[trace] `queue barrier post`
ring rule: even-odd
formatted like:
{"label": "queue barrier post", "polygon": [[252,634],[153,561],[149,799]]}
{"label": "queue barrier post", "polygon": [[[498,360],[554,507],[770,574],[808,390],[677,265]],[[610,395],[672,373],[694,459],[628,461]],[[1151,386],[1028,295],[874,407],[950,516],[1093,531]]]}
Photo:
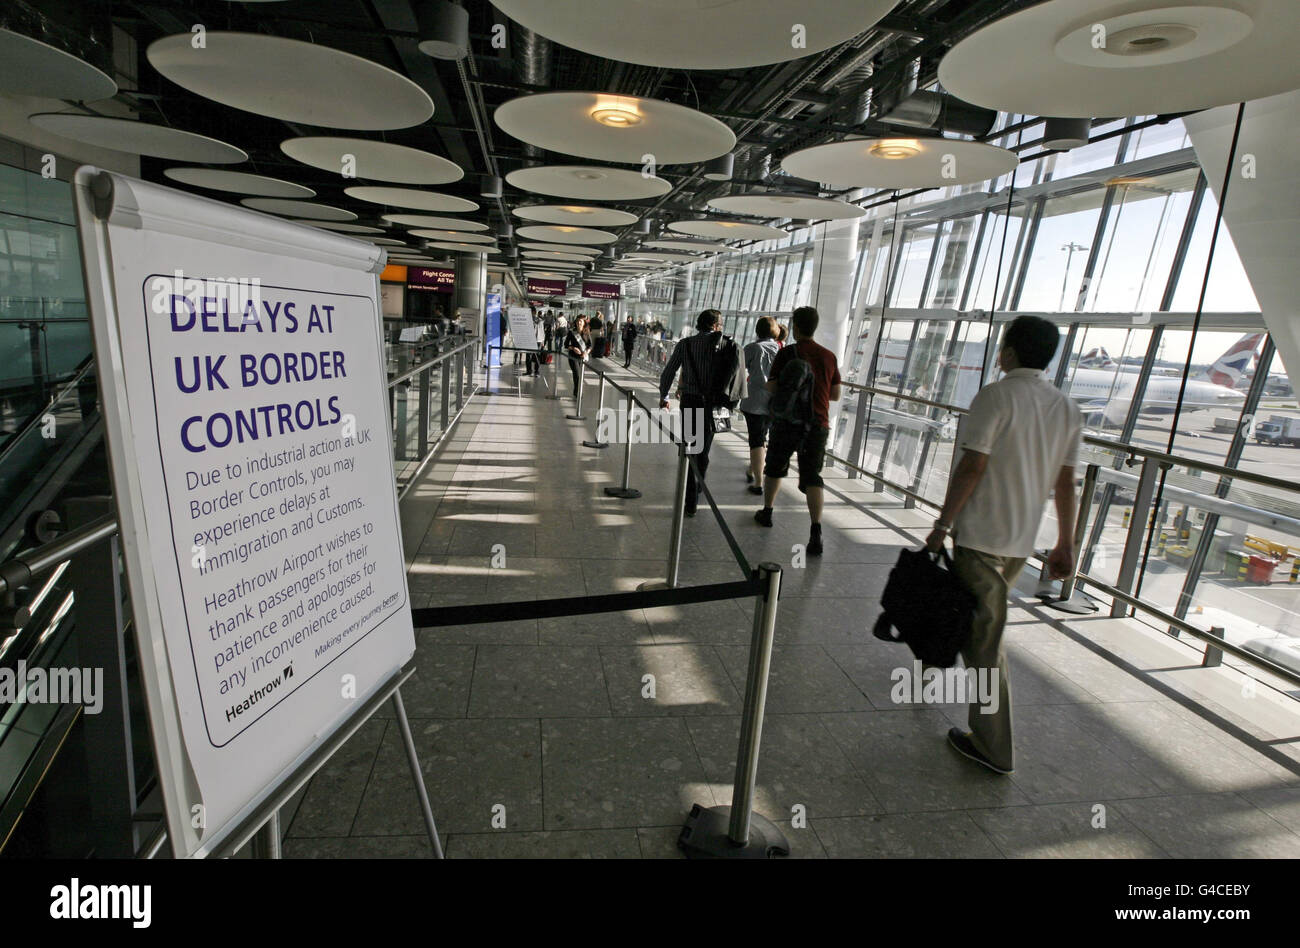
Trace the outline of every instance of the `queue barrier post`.
{"label": "queue barrier post", "polygon": [[631,465],[632,419],[635,403],[633,392],[629,389],[626,393],[626,413],[624,437],[625,443],[622,484],[620,487],[605,487],[605,495],[624,499],[636,499],[642,496],[641,492],[629,486]]}
{"label": "queue barrier post", "polygon": [[666,575],[666,580],[662,582],[652,581],[640,584],[637,589],[644,591],[655,589],[676,589],[678,584],[680,568],[680,558],[685,511],[685,500],[689,466],[690,462],[687,442],[678,442],[678,465],[675,485],[673,515],[670,528],[670,539]]}
{"label": "queue barrier post", "polygon": [[577,389],[575,395],[576,402],[575,413],[565,416],[571,420],[586,420],[582,412],[583,393],[585,386],[585,379],[586,363],[584,359],[579,365],[579,370],[577,382]]}
{"label": "queue barrier post", "polygon": [[592,440],[583,440],[582,445],[587,447],[601,449],[608,447],[608,443],[599,440],[599,429],[601,421],[604,417],[605,403],[606,375],[602,371],[600,375],[598,405],[596,418],[597,420],[597,431],[596,435]]}
{"label": "queue barrier post", "polygon": [[789,844],[781,830],[771,821],[752,810],[763,721],[782,572],[781,565],[764,561],[757,568],[760,589],[756,598],[753,630],[732,802],[731,807],[694,805],[678,838],[678,845],[688,856],[698,858],[769,858],[789,855]]}

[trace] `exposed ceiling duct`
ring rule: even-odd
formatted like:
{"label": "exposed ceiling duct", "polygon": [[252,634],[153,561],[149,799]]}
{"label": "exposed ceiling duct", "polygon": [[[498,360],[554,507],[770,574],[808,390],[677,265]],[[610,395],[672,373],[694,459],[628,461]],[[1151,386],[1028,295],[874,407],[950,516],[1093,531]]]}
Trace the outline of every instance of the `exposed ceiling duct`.
{"label": "exposed ceiling duct", "polygon": [[[512,23],[512,39],[515,62],[516,77],[518,81],[527,85],[550,88],[552,73],[552,46],[549,40],[516,23]],[[538,162],[543,158],[543,150],[533,145],[524,143],[522,148],[525,158],[525,166]]]}
{"label": "exposed ceiling duct", "polygon": [[891,124],[953,132],[977,137],[986,135],[991,131],[996,121],[998,113],[963,101],[949,94],[930,90],[916,90],[904,98],[895,102],[883,101],[879,121]]}

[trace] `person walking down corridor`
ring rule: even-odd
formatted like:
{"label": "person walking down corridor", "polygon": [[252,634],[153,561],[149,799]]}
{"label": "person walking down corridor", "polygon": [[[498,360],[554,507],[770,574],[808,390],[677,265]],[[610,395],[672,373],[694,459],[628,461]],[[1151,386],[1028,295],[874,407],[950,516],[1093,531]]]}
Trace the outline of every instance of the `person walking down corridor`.
{"label": "person walking down corridor", "polygon": [[755,328],[757,339],[744,347],[744,357],[747,373],[747,395],[739,405],[746,421],[750,459],[747,471],[748,491],[753,494],[763,494],[762,480],[766,443],[771,420],[767,410],[771,396],[766,387],[773,361],[780,350],[774,339],[775,320],[766,316],[758,319]]}
{"label": "person walking down corridor", "polygon": [[669,409],[669,395],[675,375],[681,370],[681,410],[682,434],[693,462],[687,469],[685,512],[687,516],[695,516],[698,499],[697,469],[700,481],[705,478],[715,431],[714,409],[718,407],[720,389],[731,385],[737,374],[743,389],[744,376],[739,349],[731,339],[722,335],[722,315],[717,309],[705,309],[696,319],[697,334],[680,339],[660,375],[660,404],[663,409]]}
{"label": "person walking down corridor", "polygon": [[577,316],[567,334],[563,343],[565,351],[569,357],[569,363],[573,379],[574,398],[577,398],[580,385],[582,364],[588,361],[591,345],[586,329],[586,317]]}
{"label": "person walking down corridor", "polygon": [[1070,397],[1044,376],[1060,341],[1057,325],[1040,317],[1021,315],[1008,326],[998,361],[1006,377],[979,390],[958,430],[957,447],[961,453],[949,481],[943,507],[925,546],[936,553],[950,536],[954,544],[953,570],[977,599],[970,637],[961,654],[967,671],[996,678],[984,692],[997,691],[997,705],[970,704],[968,732],[955,727],[948,732],[949,743],[959,753],[1002,775],[1014,770],[1011,696],[1003,638],[1009,590],[1031,554],[1048,496],[1053,493],[1059,533],[1047,561],[1052,578],[1066,578],[1074,568],[1075,473],[1083,423],[1082,414]]}
{"label": "person walking down corridor", "polygon": [[622,341],[625,358],[624,369],[629,368],[631,363],[638,333],[637,328],[630,316],[629,316],[622,329]]}
{"label": "person walking down corridor", "polygon": [[824,498],[824,482],[821,475],[829,433],[829,402],[840,400],[841,379],[835,354],[812,340],[820,320],[817,309],[805,306],[795,310],[792,317],[794,344],[783,347],[772,362],[767,388],[773,395],[768,407],[772,418],[771,436],[764,469],[764,507],[755,514],[756,523],[771,528],[774,503],[782,480],[788,473],[790,456],[798,454],[798,488],[805,496],[810,518],[810,533],[807,549],[808,556],[821,556],[823,552],[821,521]]}

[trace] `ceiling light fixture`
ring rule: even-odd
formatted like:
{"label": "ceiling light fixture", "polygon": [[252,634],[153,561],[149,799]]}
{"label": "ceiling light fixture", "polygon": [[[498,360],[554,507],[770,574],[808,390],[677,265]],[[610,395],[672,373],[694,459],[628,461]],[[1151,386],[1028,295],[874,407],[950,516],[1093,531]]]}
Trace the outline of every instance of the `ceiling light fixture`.
{"label": "ceiling light fixture", "polygon": [[913,139],[888,139],[877,142],[867,150],[874,156],[890,160],[902,160],[914,157],[920,154],[922,150],[920,142]]}
{"label": "ceiling light fixture", "polygon": [[609,127],[618,128],[627,128],[636,126],[642,123],[643,118],[634,102],[616,98],[610,99],[603,98],[598,101],[597,106],[590,114],[594,120]]}
{"label": "ceiling light fixture", "polygon": [[468,55],[470,38],[469,31],[469,15],[467,9],[446,0],[421,0],[415,7],[419,33],[418,50],[433,58],[452,61],[464,59]]}
{"label": "ceiling light fixture", "polygon": [[713,159],[706,164],[702,175],[705,179],[713,181],[728,181],[732,179],[734,168],[734,152],[728,152]]}

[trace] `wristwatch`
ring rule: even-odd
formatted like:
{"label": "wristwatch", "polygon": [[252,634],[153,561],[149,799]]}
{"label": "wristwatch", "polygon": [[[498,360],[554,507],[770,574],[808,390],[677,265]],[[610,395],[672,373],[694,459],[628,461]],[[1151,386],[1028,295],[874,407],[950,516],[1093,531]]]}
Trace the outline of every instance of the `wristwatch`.
{"label": "wristwatch", "polygon": [[933,530],[940,531],[946,534],[951,533],[953,527],[949,524],[945,523],[941,520],[936,519],[933,524]]}

